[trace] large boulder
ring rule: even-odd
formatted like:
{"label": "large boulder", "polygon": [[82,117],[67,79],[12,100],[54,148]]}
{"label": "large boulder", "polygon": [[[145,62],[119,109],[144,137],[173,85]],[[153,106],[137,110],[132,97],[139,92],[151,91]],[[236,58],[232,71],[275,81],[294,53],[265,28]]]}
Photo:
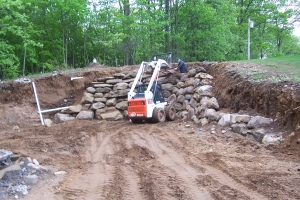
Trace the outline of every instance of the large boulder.
{"label": "large boulder", "polygon": [[270,118],[266,118],[261,116],[255,116],[251,118],[247,125],[248,128],[251,129],[263,127],[270,125],[273,121],[274,120]]}
{"label": "large boulder", "polygon": [[69,114],[56,113],[54,116],[54,123],[57,123],[55,124],[67,121],[73,120],[76,118],[74,117]]}
{"label": "large boulder", "polygon": [[94,97],[94,95],[90,93],[86,92],[85,92],[81,100],[81,104],[89,104],[93,103]]}
{"label": "large boulder", "polygon": [[76,117],[76,119],[83,120],[90,120],[94,119],[94,112],[90,110],[86,110],[88,111],[81,111]]}
{"label": "large boulder", "polygon": [[93,103],[91,107],[89,108],[92,110],[96,110],[102,108],[104,108],[106,105],[105,104],[101,102],[96,102],[98,103]]}
{"label": "large boulder", "polygon": [[82,105],[78,105],[74,106],[70,106],[67,108],[62,110],[61,113],[68,114],[72,114],[79,113],[82,109]]}
{"label": "large boulder", "polygon": [[126,101],[122,101],[118,103],[117,103],[115,107],[120,110],[127,110],[128,104],[128,102]]}
{"label": "large boulder", "polygon": [[105,120],[111,121],[115,121],[119,120],[124,119],[124,118],[120,111],[116,110],[112,111],[100,114],[102,119]]}

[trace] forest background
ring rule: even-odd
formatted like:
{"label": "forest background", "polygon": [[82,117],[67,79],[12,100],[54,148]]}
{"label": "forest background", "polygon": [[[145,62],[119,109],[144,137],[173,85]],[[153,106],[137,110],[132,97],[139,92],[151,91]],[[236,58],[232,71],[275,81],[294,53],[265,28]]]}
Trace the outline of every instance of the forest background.
{"label": "forest background", "polygon": [[56,70],[86,67],[94,58],[101,64],[107,66],[118,66],[138,64],[144,61],[148,61],[153,54],[168,52],[173,52],[173,63],[177,57],[188,62],[201,61],[228,61],[247,59],[248,35],[248,19],[254,22],[254,26],[251,30],[251,59],[257,58],[274,57],[284,55],[300,55],[300,38],[292,34],[294,29],[294,25],[300,22],[300,1],[296,0],[37,0],[0,0],[0,79],[6,79],[33,74],[49,72]]}

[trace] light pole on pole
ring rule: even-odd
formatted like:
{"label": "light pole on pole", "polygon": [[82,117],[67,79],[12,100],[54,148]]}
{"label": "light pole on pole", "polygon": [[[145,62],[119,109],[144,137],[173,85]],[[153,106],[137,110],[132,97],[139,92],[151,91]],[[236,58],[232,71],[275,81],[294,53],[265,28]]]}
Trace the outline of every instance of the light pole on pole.
{"label": "light pole on pole", "polygon": [[248,18],[248,60],[250,60],[250,29],[254,27],[254,22],[249,19],[251,18]]}

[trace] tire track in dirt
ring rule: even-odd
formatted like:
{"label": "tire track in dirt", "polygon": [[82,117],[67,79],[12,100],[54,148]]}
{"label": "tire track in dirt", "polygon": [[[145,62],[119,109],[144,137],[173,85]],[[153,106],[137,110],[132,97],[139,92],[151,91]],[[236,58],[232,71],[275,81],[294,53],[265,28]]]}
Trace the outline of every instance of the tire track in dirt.
{"label": "tire track in dirt", "polygon": [[94,136],[91,137],[91,141],[85,156],[85,162],[88,168],[81,174],[75,170],[71,171],[66,182],[63,187],[64,199],[69,199],[70,194],[68,192],[69,190],[74,191],[82,191],[76,193],[75,192],[76,196],[72,195],[70,199],[106,199],[106,196],[109,195],[111,183],[116,173],[116,169],[110,164],[108,159],[109,155],[113,154],[114,147],[111,143],[111,138],[117,134],[113,132],[117,127],[122,127],[123,123],[118,125],[111,128],[103,127],[105,128],[98,127],[104,130],[99,132]]}
{"label": "tire track in dirt", "polygon": [[[188,193],[191,199],[212,199],[208,192],[204,189],[198,186],[195,178],[196,178],[198,174],[202,174],[202,171],[193,167],[189,165],[185,161],[185,157],[179,153],[181,144],[177,144],[178,139],[174,140],[174,135],[172,140],[170,138],[170,133],[163,129],[155,127],[152,127],[149,132],[149,133],[145,133],[146,139],[148,141],[150,149],[155,152],[158,157],[157,159],[160,164],[169,171],[169,176],[176,179],[179,184],[180,185],[185,187],[185,192]],[[155,134],[150,135],[150,131],[151,132],[160,133],[165,133],[158,137],[153,135]]]}
{"label": "tire track in dirt", "polygon": [[[202,185],[200,180],[204,177],[209,177],[210,181],[214,183],[212,188],[208,187],[208,189],[212,194],[215,198],[219,199],[223,196],[229,199],[235,199],[237,196],[240,199],[267,199],[266,197],[257,192],[250,189],[243,185],[238,181],[232,178],[228,172],[226,164],[219,159],[221,156],[216,153],[202,153],[193,148],[191,149],[192,145],[186,145],[188,149],[187,148],[187,153],[192,152],[193,156],[187,156],[192,166],[197,166],[201,165],[205,172],[201,175],[199,175],[198,183]],[[202,144],[198,145],[206,145],[206,141],[201,141]],[[188,143],[185,140],[184,143]]]}
{"label": "tire track in dirt", "polygon": [[[90,142],[82,159],[85,164],[84,170],[76,169],[70,170],[69,174],[61,188],[61,195],[63,199],[171,199],[266,199],[263,195],[246,187],[234,179],[219,168],[222,164],[209,159],[208,154],[197,151],[196,146],[190,145],[174,131],[160,124],[137,124],[133,125],[127,122],[122,123],[114,126],[99,127],[99,131],[94,134],[90,137]],[[208,145],[203,142],[198,145]],[[212,165],[216,163],[217,168]],[[218,158],[216,154],[215,159]]]}

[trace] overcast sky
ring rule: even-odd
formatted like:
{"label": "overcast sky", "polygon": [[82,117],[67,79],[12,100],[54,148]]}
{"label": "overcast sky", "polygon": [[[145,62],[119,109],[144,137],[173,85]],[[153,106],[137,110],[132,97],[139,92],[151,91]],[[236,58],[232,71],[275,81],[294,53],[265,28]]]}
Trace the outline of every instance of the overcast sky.
{"label": "overcast sky", "polygon": [[293,34],[299,37],[300,37],[300,23],[296,23],[298,24],[295,24],[295,28],[294,29]]}

